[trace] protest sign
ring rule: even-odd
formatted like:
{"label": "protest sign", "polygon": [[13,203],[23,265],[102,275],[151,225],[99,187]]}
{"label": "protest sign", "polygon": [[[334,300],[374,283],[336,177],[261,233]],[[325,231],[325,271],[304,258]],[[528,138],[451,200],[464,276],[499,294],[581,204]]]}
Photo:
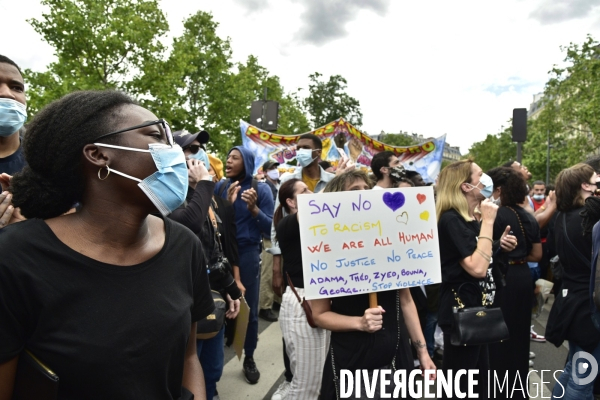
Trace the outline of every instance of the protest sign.
{"label": "protest sign", "polygon": [[325,298],[398,289],[441,282],[440,260],[434,195],[432,187],[308,194],[297,196],[302,253],[305,297],[309,299]]}
{"label": "protest sign", "polygon": [[[431,138],[417,145],[407,146],[394,146],[383,143],[360,131],[344,119],[340,118],[308,133],[321,137],[323,147],[321,158],[331,162],[335,167],[342,156],[339,149],[341,149],[357,167],[368,172],[374,155],[382,151],[390,151],[395,154],[406,169],[418,172],[426,182],[433,182],[437,177],[440,171],[445,143],[445,135],[435,139]],[[240,120],[240,127],[243,146],[249,149],[255,156],[255,171],[251,172],[255,175],[266,161],[271,160],[280,164],[279,169],[281,173],[294,171],[295,167],[287,163],[296,158],[295,146],[302,134],[290,135],[283,135],[266,131]],[[343,143],[343,147],[337,148],[336,142]]]}

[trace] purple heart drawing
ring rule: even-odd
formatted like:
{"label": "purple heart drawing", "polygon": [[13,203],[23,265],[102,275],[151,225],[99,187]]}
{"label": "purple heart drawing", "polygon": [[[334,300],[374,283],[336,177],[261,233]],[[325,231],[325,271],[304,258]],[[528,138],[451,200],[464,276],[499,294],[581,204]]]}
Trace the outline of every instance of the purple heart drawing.
{"label": "purple heart drawing", "polygon": [[383,194],[383,202],[393,211],[395,211],[400,208],[405,204],[405,197],[403,193],[399,192],[391,193],[387,192]]}

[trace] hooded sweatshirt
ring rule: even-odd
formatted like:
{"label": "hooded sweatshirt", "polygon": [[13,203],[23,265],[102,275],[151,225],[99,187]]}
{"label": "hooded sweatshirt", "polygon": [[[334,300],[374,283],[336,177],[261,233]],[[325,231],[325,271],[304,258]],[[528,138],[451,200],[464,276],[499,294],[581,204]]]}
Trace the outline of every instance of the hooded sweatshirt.
{"label": "hooded sweatshirt", "polygon": [[[245,247],[259,246],[263,235],[269,236],[271,228],[273,214],[274,204],[272,193],[268,186],[265,183],[259,182],[257,188],[258,193],[257,206],[260,211],[255,219],[247,208],[247,203],[241,197],[242,192],[252,187],[252,176],[255,166],[255,162],[253,153],[242,146],[236,146],[230,152],[235,149],[241,153],[243,159],[245,174],[240,183],[241,188],[234,203],[238,247],[241,253]],[[227,185],[220,196],[227,199],[227,190],[232,182],[227,180],[218,182],[214,189],[217,196],[224,185]]]}

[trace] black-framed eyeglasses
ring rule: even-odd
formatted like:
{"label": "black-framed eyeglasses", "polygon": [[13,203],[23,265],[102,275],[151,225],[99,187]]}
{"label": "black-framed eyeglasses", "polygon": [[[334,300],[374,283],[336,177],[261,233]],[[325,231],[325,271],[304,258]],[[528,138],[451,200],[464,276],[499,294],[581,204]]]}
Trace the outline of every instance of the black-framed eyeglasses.
{"label": "black-framed eyeglasses", "polygon": [[197,145],[193,144],[191,145],[189,145],[183,148],[184,152],[185,150],[189,150],[191,154],[197,154],[200,149],[204,149],[203,148],[201,145]]}
{"label": "black-framed eyeglasses", "polygon": [[137,129],[154,125],[158,125],[161,132],[166,137],[168,145],[172,146],[174,145],[174,141],[172,132],[170,127],[167,122],[163,119],[158,119],[160,120],[150,121],[142,124],[127,128],[117,131],[105,134],[93,140],[94,142],[107,137],[118,134]]}

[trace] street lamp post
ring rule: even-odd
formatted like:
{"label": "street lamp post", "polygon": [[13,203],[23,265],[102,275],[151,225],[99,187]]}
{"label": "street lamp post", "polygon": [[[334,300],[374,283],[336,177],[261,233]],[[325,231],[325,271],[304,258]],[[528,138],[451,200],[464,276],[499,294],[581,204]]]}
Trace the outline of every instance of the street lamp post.
{"label": "street lamp post", "polygon": [[546,173],[546,179],[545,183],[547,187],[549,185],[550,169],[550,149],[554,147],[550,144],[549,129],[547,132],[547,154]]}

